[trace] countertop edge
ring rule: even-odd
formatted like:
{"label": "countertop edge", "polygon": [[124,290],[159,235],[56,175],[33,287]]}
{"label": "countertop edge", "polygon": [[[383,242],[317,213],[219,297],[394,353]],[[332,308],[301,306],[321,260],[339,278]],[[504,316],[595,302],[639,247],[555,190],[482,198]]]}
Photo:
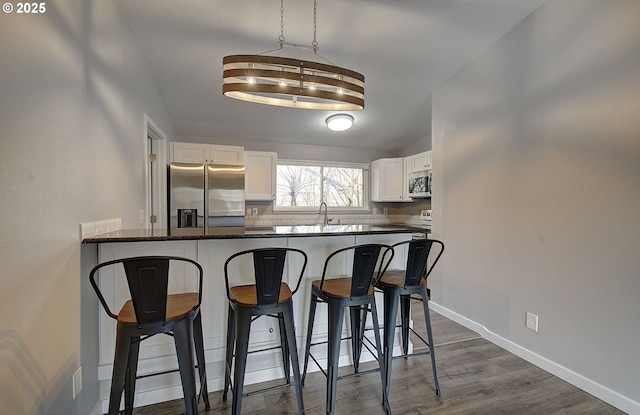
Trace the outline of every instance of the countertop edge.
{"label": "countertop edge", "polygon": [[230,239],[263,238],[288,238],[359,235],[376,234],[411,233],[430,233],[430,229],[416,227],[414,226],[397,224],[399,225],[370,225],[370,227],[362,230],[331,231],[313,232],[281,232],[277,233],[271,232],[259,233],[255,232],[238,234],[230,233],[206,234],[171,235],[161,232],[157,235],[152,235],[149,230],[139,229],[132,229],[117,231],[99,235],[83,238],[81,244],[96,244],[130,242],[172,241],[187,240]]}

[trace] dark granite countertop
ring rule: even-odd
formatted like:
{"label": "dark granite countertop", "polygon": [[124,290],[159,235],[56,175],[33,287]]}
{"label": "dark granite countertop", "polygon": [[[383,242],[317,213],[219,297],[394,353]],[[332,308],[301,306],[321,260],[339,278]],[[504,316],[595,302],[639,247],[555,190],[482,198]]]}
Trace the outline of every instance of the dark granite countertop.
{"label": "dark granite countertop", "polygon": [[397,233],[430,233],[428,229],[399,224],[372,225],[368,224],[336,225],[329,224],[325,226],[317,225],[258,226],[215,228],[205,230],[200,228],[164,229],[153,230],[143,229],[126,229],[89,237],[82,239],[83,244],[103,243],[157,241],[244,238],[302,237],[348,235]]}

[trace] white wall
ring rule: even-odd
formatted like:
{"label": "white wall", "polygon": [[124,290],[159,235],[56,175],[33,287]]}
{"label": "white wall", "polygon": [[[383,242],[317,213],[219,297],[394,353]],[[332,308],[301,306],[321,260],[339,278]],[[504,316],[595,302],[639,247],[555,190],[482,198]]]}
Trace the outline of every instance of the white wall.
{"label": "white wall", "polygon": [[[431,284],[435,303],[486,329],[487,333],[631,414],[640,412],[640,175],[640,3],[636,0],[551,0],[533,13],[486,52],[443,85],[433,94],[434,204],[434,234],[448,245],[441,268]],[[524,328],[526,311],[539,315],[539,333]]]}
{"label": "white wall", "polygon": [[[0,14],[0,264],[0,414],[90,414],[97,402],[96,358],[97,331],[91,332],[97,322],[97,304],[81,304],[81,289],[85,294],[87,274],[81,273],[81,252],[78,223],[117,217],[123,218],[123,227],[138,227],[138,211],[145,208],[143,178],[143,114],[147,113],[168,135],[175,135],[172,124],[149,72],[136,48],[128,26],[115,3],[109,0],[48,0],[44,15]],[[80,364],[84,364],[84,388],[77,401],[72,401],[71,377]],[[81,309],[85,313],[93,311],[95,321],[82,321],[88,332],[81,331]]]}

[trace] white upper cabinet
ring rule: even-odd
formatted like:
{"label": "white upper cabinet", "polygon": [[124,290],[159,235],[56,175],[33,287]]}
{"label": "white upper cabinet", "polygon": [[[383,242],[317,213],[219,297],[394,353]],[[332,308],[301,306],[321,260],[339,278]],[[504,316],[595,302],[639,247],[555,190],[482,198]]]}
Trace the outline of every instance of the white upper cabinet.
{"label": "white upper cabinet", "polygon": [[373,161],[371,168],[371,181],[372,185],[371,192],[371,200],[375,202],[397,202],[412,201],[408,197],[408,190],[404,191],[406,179],[404,158],[386,158]]}
{"label": "white upper cabinet", "polygon": [[244,155],[245,163],[245,200],[250,201],[271,200],[275,200],[276,196],[277,153],[273,152],[245,151]]}
{"label": "white upper cabinet", "polygon": [[411,160],[411,172],[416,172],[421,171],[428,170],[432,168],[432,151],[426,151],[410,156]]}
{"label": "white upper cabinet", "polygon": [[409,176],[411,172],[411,156],[403,157],[403,168],[402,197],[403,201],[413,201],[409,195]]}
{"label": "white upper cabinet", "polygon": [[244,148],[241,146],[235,146],[217,145],[193,143],[173,142],[171,145],[171,162],[198,163],[209,163],[233,165],[244,165]]}

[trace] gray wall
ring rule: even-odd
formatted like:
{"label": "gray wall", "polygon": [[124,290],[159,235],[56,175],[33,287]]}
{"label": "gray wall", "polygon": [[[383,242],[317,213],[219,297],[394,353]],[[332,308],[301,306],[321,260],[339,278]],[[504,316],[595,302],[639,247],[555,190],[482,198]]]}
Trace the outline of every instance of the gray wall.
{"label": "gray wall", "polygon": [[[628,411],[640,414],[640,300],[640,22],[640,3],[636,0],[549,0],[482,55],[433,93],[434,205],[434,235],[448,244],[443,263],[432,283],[432,295],[436,304],[461,315],[517,348],[523,348]],[[539,315],[539,333],[524,328],[526,311]]]}
{"label": "gray wall", "polygon": [[[143,178],[143,113],[147,113],[165,133],[174,136],[172,124],[155,85],[116,3],[110,0],[62,0],[46,2],[46,13],[39,15],[0,14],[0,264],[0,413],[16,415],[49,414],[87,415],[94,409],[98,398],[97,365],[97,302],[86,282],[86,272],[95,256],[95,247],[80,250],[79,223],[118,217],[123,218],[123,227],[138,227],[138,211],[145,208]],[[82,363],[84,386],[79,398],[72,401],[71,376]]]}

